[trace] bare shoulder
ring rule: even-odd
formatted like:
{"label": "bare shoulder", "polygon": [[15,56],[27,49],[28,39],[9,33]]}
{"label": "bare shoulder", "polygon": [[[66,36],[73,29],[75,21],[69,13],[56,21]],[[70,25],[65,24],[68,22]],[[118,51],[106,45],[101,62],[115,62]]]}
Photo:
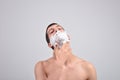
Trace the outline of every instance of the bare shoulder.
{"label": "bare shoulder", "polygon": [[46,76],[45,66],[48,61],[49,60],[45,60],[43,61],[38,61],[35,65],[34,69],[35,79],[38,80],[46,80],[46,78],[47,74]]}
{"label": "bare shoulder", "polygon": [[35,69],[38,68],[42,66],[43,61],[38,61],[35,65]]}
{"label": "bare shoulder", "polygon": [[80,57],[78,63],[85,67],[87,69],[95,69],[94,65],[90,62],[81,58]]}
{"label": "bare shoulder", "polygon": [[35,65],[35,69],[40,68],[47,66],[47,64],[51,62],[53,58],[52,57],[46,60],[38,61]]}
{"label": "bare shoulder", "polygon": [[42,70],[43,72],[42,67],[43,69],[43,63],[42,65],[43,61],[39,61],[35,64],[34,69],[35,75],[37,72],[38,74],[40,70],[41,71]]}
{"label": "bare shoulder", "polygon": [[86,69],[90,72],[95,72],[96,70],[94,66],[91,62],[86,61],[85,63]]}
{"label": "bare shoulder", "polygon": [[44,60],[36,62],[35,67],[34,65],[34,69],[35,73],[40,71],[44,72],[44,68],[45,64],[50,60]]}
{"label": "bare shoulder", "polygon": [[97,76],[95,67],[94,66],[91,62],[81,59],[79,59],[79,64],[82,65],[82,66],[87,73],[88,75],[88,80],[97,80]]}
{"label": "bare shoulder", "polygon": [[42,65],[42,61],[40,61],[36,63],[34,68],[35,80],[41,80],[42,79],[43,80],[45,78],[43,72],[44,74],[44,71]]}

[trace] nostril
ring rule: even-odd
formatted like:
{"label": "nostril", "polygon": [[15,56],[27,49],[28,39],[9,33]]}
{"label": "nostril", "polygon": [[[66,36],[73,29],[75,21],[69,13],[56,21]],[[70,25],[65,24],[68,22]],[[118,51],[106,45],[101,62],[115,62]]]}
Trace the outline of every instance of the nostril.
{"label": "nostril", "polygon": [[55,32],[57,33],[59,31],[56,30]]}

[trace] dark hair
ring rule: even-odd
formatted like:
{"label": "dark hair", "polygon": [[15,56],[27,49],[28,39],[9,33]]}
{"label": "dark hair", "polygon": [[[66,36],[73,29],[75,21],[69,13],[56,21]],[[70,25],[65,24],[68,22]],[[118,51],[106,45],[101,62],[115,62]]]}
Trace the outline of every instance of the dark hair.
{"label": "dark hair", "polygon": [[[56,23],[52,23],[47,26],[45,36],[46,34],[46,39],[47,43],[50,43],[50,39],[49,39],[47,31],[49,27],[50,27],[54,25],[59,25]],[[54,49],[53,45],[51,48]]]}

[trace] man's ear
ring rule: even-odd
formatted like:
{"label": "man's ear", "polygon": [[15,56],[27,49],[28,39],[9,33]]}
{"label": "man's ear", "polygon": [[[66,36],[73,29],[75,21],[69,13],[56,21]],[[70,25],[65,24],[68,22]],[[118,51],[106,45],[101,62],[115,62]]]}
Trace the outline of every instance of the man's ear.
{"label": "man's ear", "polygon": [[54,51],[54,47],[50,44],[52,43],[48,43],[48,47],[52,48]]}
{"label": "man's ear", "polygon": [[48,43],[48,47],[52,48],[50,47],[52,47],[51,43]]}
{"label": "man's ear", "polygon": [[70,40],[70,36],[68,35],[67,35],[69,40]]}

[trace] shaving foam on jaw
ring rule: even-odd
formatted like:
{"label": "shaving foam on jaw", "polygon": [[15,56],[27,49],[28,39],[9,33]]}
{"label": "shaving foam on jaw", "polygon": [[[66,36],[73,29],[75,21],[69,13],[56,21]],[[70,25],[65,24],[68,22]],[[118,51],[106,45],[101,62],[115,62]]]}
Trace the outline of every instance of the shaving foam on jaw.
{"label": "shaving foam on jaw", "polygon": [[63,44],[70,41],[66,32],[67,31],[62,32],[58,31],[54,34],[56,35],[54,35],[50,38],[50,42],[54,47],[57,43],[58,45],[58,47],[61,48]]}

